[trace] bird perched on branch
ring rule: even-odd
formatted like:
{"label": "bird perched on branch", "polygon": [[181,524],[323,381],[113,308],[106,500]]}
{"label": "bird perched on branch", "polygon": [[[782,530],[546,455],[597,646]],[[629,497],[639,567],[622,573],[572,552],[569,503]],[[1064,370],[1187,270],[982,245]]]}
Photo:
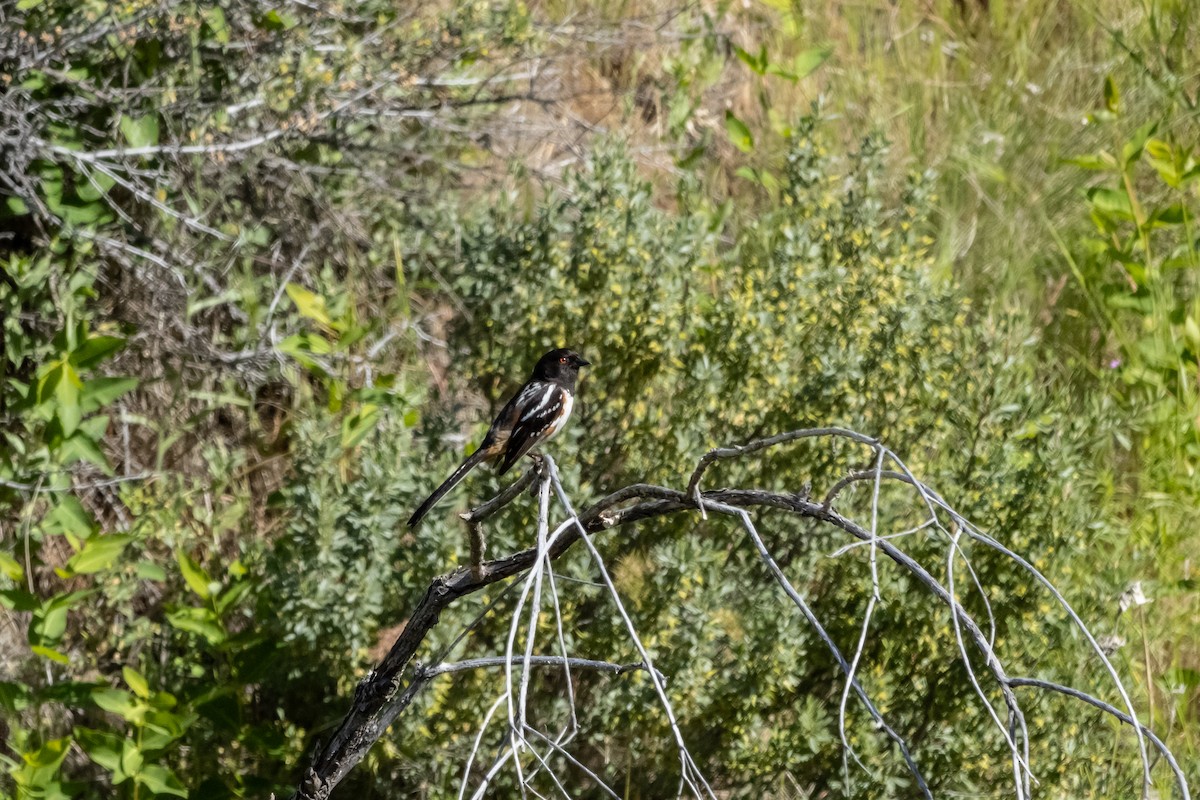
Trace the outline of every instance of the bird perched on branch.
{"label": "bird perched on branch", "polygon": [[555,349],[541,357],[524,387],[505,405],[493,422],[479,448],[462,463],[416,510],[406,524],[415,529],[427,513],[476,466],[484,461],[495,460],[499,461],[498,474],[503,475],[524,455],[537,445],[555,435],[565,426],[573,407],[575,390],[579,369],[590,363],[570,349]]}

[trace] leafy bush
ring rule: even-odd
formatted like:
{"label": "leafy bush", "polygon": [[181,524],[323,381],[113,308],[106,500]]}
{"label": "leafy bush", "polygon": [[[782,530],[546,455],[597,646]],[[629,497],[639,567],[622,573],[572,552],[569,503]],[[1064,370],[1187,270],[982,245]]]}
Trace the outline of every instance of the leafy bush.
{"label": "leafy bush", "polygon": [[[440,264],[468,307],[455,334],[470,373],[511,376],[514,352],[530,360],[551,345],[570,343],[594,362],[583,380],[578,419],[556,446],[582,498],[638,480],[681,485],[697,457],[713,446],[798,427],[839,424],[880,436],[1003,540],[1041,560],[1077,540],[1092,517],[1086,484],[1071,478],[1070,469],[1094,443],[1095,431],[1071,423],[1071,404],[1038,380],[1037,348],[1022,340],[1020,326],[978,317],[952,286],[936,278],[923,222],[932,201],[924,175],[894,190],[884,178],[883,149],[872,139],[847,157],[830,154],[814,119],[799,124],[779,176],[779,202],[743,212],[711,204],[682,186],[676,214],[660,208],[652,189],[618,148],[609,149],[530,215],[502,206],[463,225],[453,249],[465,257]],[[830,731],[830,708],[819,700],[836,686],[833,664],[814,635],[788,616],[762,613],[777,600],[763,584],[756,559],[719,522],[654,521],[655,535],[608,542],[622,591],[631,597],[657,662],[669,675],[694,753],[737,796],[761,796],[793,779],[801,785],[840,787],[851,795],[909,791],[903,766],[878,735],[856,733],[852,742],[881,767],[873,779],[841,780],[841,745]],[[953,661],[955,649],[943,620],[924,611],[904,579],[890,578],[883,591],[890,602],[867,655],[870,690],[898,726],[916,739],[918,756],[941,790],[985,787],[1005,777],[1007,761],[972,757],[997,743],[969,702],[971,690]],[[627,770],[640,797],[672,792],[675,755],[658,712],[635,700],[647,686],[582,680],[596,769]],[[826,561],[827,535],[787,523],[773,533],[837,641],[854,641],[866,592],[863,560]],[[1064,635],[1056,620],[1004,563],[981,555],[974,566],[1004,612],[999,621],[1006,657],[1032,671],[1036,653]],[[827,487],[855,458],[853,452],[824,452],[802,445],[765,459],[761,469],[723,468],[712,484]],[[593,593],[570,599],[565,617],[589,622],[572,633],[576,649],[621,660],[622,631]],[[481,718],[480,699],[456,694],[435,704],[435,719]],[[912,508],[890,509],[885,524],[901,529]],[[507,386],[484,379],[483,389],[499,401]],[[454,725],[441,724],[439,738],[457,736]]]}

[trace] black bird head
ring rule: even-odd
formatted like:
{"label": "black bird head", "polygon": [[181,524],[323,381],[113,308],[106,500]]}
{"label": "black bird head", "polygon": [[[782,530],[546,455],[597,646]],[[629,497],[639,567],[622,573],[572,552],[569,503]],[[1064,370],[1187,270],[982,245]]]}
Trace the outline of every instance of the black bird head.
{"label": "black bird head", "polygon": [[577,353],[569,349],[561,348],[550,351],[542,356],[535,367],[532,376],[533,380],[552,382],[560,384],[570,389],[574,389],[579,368],[591,364]]}

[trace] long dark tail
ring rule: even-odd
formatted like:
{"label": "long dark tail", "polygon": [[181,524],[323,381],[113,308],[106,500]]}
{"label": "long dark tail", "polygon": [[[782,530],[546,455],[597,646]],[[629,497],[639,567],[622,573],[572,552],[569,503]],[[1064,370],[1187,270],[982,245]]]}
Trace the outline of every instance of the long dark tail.
{"label": "long dark tail", "polygon": [[427,498],[408,520],[407,524],[409,528],[415,529],[430,510],[450,491],[476,466],[487,458],[488,454],[484,448],[480,448],[471,455]]}

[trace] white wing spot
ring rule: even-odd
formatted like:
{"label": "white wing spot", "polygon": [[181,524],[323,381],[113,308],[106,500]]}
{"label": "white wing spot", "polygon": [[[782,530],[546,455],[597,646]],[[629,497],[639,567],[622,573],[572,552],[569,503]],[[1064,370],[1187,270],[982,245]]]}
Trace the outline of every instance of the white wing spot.
{"label": "white wing spot", "polygon": [[520,421],[525,422],[534,416],[550,402],[553,393],[557,387],[551,384],[546,389],[541,401],[535,406],[530,409],[521,417]]}

